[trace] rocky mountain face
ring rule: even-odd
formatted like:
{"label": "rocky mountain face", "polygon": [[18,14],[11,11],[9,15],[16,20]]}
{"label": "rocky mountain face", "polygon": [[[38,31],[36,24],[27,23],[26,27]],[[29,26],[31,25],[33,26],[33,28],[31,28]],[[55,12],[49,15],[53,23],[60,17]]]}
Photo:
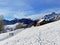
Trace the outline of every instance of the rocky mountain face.
{"label": "rocky mountain face", "polygon": [[60,14],[58,14],[54,12],[52,12],[52,13],[44,16],[43,19],[45,19],[47,21],[53,21],[51,22],[55,21],[60,20]]}

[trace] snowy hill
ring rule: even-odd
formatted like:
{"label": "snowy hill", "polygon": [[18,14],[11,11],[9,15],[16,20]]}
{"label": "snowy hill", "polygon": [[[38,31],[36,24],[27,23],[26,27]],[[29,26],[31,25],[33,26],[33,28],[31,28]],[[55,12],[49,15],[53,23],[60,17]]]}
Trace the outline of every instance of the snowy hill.
{"label": "snowy hill", "polygon": [[22,31],[15,35],[10,38],[6,39],[2,41],[0,41],[0,45],[60,45],[60,20],[58,21],[44,25],[43,26],[33,27],[25,29]]}
{"label": "snowy hill", "polygon": [[6,32],[11,31],[15,29],[16,29],[16,25],[20,24],[18,23],[11,25],[5,25],[4,27],[5,31],[8,31]]}
{"label": "snowy hill", "polygon": [[[21,30],[22,26],[23,28],[27,26],[27,24],[19,23],[15,23],[17,24],[9,25],[5,25],[4,28],[4,32],[9,32],[17,29],[17,25]],[[18,26],[19,25],[21,26]]]}
{"label": "snowy hill", "polygon": [[19,33],[23,30],[25,30],[23,28],[21,29],[19,29],[12,31],[5,33],[0,34],[0,41],[2,41],[15,35]]}

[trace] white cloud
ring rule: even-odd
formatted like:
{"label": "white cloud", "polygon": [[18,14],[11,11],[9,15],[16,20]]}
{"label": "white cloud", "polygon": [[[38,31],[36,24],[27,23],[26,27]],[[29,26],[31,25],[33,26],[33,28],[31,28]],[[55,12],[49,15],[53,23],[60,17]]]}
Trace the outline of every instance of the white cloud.
{"label": "white cloud", "polygon": [[26,16],[26,13],[22,12],[18,14],[16,14],[15,13],[14,18],[20,18],[18,19],[25,18],[30,18],[34,20],[36,19],[40,19],[43,15],[44,17],[44,14],[35,14]]}
{"label": "white cloud", "polygon": [[42,13],[30,15],[28,14],[26,17],[26,13],[29,13],[27,12],[21,12],[14,15],[14,18],[20,18],[18,19],[24,18],[28,18],[35,19],[39,19],[45,15],[49,14],[53,12],[59,13],[60,11],[60,9],[58,8],[54,8],[52,9],[48,9],[44,11],[40,12]]}

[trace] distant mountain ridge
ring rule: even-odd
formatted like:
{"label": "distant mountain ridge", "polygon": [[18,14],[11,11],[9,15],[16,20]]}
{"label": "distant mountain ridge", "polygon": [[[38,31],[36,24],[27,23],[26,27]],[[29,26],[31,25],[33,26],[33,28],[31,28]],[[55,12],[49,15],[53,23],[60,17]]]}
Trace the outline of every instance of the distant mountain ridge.
{"label": "distant mountain ridge", "polygon": [[[8,20],[4,20],[4,25],[8,25],[13,24],[20,22],[26,24],[30,24],[34,22],[36,20],[28,19],[25,18],[19,19],[16,18],[10,21]],[[55,21],[60,20],[60,14],[58,13],[53,12],[50,14],[48,14],[43,17],[42,18],[47,21],[53,21],[51,22]],[[37,20],[36,18],[37,21],[41,20],[39,19]]]}
{"label": "distant mountain ridge", "polygon": [[34,21],[30,19],[24,19],[26,18],[20,19],[15,18],[15,19],[10,21],[8,20],[4,20],[4,25],[8,25],[13,24],[20,22],[26,24],[32,23]]}

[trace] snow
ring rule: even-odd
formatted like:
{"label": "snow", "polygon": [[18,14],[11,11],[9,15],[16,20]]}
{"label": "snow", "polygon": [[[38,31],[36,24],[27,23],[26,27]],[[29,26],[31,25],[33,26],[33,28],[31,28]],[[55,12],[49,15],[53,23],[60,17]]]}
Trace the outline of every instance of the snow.
{"label": "snow", "polygon": [[[9,38],[2,41],[0,41],[0,45],[60,45],[60,20],[52,23],[51,23],[41,26],[28,28],[27,29],[23,29],[23,31],[21,31],[15,35]],[[20,29],[19,28],[19,30],[20,30]]]}
{"label": "snow", "polygon": [[37,22],[38,23],[39,23],[43,21],[45,19],[42,19]]}
{"label": "snow", "polygon": [[[17,29],[19,30],[11,31],[6,33],[0,34],[0,41],[4,40],[13,36],[17,34],[18,33],[19,33],[25,29]],[[12,34],[13,34],[13,35],[12,36]]]}
{"label": "snow", "polygon": [[6,32],[12,31],[16,29],[16,26],[20,23],[16,23],[16,24],[11,25],[13,24],[9,25],[5,25],[4,28]]}
{"label": "snow", "polygon": [[19,23],[15,23],[17,24],[5,25],[4,28],[5,32],[9,32],[15,30],[16,30],[16,26],[20,24],[20,25],[24,27],[25,26],[28,24]]}

